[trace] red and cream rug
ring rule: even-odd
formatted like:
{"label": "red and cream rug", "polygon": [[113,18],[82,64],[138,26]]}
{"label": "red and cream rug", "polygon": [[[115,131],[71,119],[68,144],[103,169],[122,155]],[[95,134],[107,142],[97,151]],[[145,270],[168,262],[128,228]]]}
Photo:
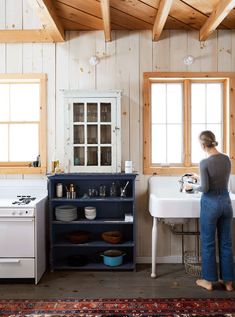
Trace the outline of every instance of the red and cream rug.
{"label": "red and cream rug", "polygon": [[142,316],[149,317],[153,316],[166,317],[184,317],[193,316],[197,317],[206,316],[235,317],[235,299],[151,299],[147,299],[138,298],[134,299],[94,299],[90,300],[86,299],[69,299],[47,300],[0,300],[0,317],[20,317],[24,316],[31,317],[63,317],[71,317],[73,316],[80,317],[122,316],[131,317],[137,317]]}

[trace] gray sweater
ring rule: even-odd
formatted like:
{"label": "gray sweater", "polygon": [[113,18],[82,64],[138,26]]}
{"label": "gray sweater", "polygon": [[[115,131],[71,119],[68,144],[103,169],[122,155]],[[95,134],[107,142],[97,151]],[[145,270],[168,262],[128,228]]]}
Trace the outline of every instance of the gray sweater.
{"label": "gray sweater", "polygon": [[216,155],[213,155],[207,158],[202,160],[200,163],[200,185],[198,186],[194,185],[193,187],[198,191],[206,193],[206,192],[221,189],[228,189],[228,185],[231,169],[231,163],[229,157],[224,154],[220,153]]}

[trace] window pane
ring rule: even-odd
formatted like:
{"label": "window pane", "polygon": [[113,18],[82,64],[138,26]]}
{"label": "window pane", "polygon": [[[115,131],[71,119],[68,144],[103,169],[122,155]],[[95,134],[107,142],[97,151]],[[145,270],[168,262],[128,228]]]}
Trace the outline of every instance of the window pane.
{"label": "window pane", "polygon": [[183,106],[182,108],[183,102],[183,87],[181,83],[170,83],[172,84],[167,84],[167,123],[182,123],[182,112]]}
{"label": "window pane", "polygon": [[197,83],[192,83],[191,90],[191,108],[192,123],[205,123],[206,121],[206,95],[206,86],[205,84]]}
{"label": "window pane", "polygon": [[0,84],[0,121],[9,121],[9,85],[7,84]]}
{"label": "window pane", "polygon": [[35,161],[37,156],[39,153],[39,129],[38,124],[11,124],[9,130],[9,143],[10,151],[9,156],[9,161]]}
{"label": "window pane", "polygon": [[97,122],[98,117],[96,116],[98,115],[97,108],[97,103],[87,103],[87,122]]}
{"label": "window pane", "polygon": [[88,147],[87,150],[87,165],[90,166],[97,166],[98,164],[98,147]]}
{"label": "window pane", "polygon": [[209,123],[221,123],[222,121],[223,98],[223,84],[219,83],[211,83],[207,84],[207,97],[206,101],[207,105],[207,110],[206,115],[208,124]]}
{"label": "window pane", "polygon": [[207,127],[207,129],[212,131],[215,135],[216,139],[217,142],[218,140],[218,145],[217,147],[218,151],[223,151],[222,136],[222,125],[220,124],[208,124]]}
{"label": "window pane", "polygon": [[112,151],[111,147],[101,147],[101,165],[104,166],[102,165],[107,165],[111,166],[111,155]]}
{"label": "window pane", "polygon": [[166,123],[166,84],[161,84],[155,83],[157,84],[152,84],[151,89],[151,107],[152,119],[152,123]]}
{"label": "window pane", "polygon": [[111,103],[101,103],[100,106],[100,121],[103,122],[111,122]]}
{"label": "window pane", "polygon": [[74,125],[74,144],[84,144],[84,126],[82,125]]}
{"label": "window pane", "polygon": [[204,130],[211,130],[215,134],[217,139],[219,143],[218,150],[222,152],[222,127],[223,122],[222,118],[223,98],[223,83],[212,83],[198,84],[192,83],[192,99],[191,97],[192,104],[192,131],[191,142],[192,146],[191,153],[191,160],[193,164],[198,163],[201,159],[206,157],[199,143],[198,138],[199,134]]}
{"label": "window pane", "polygon": [[40,107],[39,102],[40,98],[39,93],[39,84],[30,84],[10,84],[10,120],[15,121],[40,121]]}
{"label": "window pane", "polygon": [[85,156],[84,151],[84,147],[74,147],[74,165],[77,166],[83,166],[84,164],[85,158],[84,158]]}
{"label": "window pane", "polygon": [[159,163],[158,164],[162,163],[163,164],[167,162],[166,159],[166,125],[153,125],[152,128],[152,163],[155,164]]}
{"label": "window pane", "polygon": [[84,122],[84,103],[74,103],[73,112],[73,121],[76,122]]}
{"label": "window pane", "polygon": [[101,138],[100,143],[103,144],[111,144],[111,125],[101,125],[100,128],[100,140]]}
{"label": "window pane", "polygon": [[0,160],[1,162],[5,162],[8,161],[8,125],[6,124],[0,124],[0,141],[1,147],[0,156]]}
{"label": "window pane", "polygon": [[167,128],[167,161],[169,164],[172,163],[182,163],[182,125],[168,125]]}
{"label": "window pane", "polygon": [[191,160],[193,164],[196,164],[200,162],[200,160],[206,157],[205,153],[202,149],[199,140],[199,135],[202,131],[206,129],[206,125],[204,124],[194,124],[192,125],[191,134]]}
{"label": "window pane", "polygon": [[98,129],[97,125],[88,125],[87,128],[87,143],[90,144],[97,144],[98,140]]}

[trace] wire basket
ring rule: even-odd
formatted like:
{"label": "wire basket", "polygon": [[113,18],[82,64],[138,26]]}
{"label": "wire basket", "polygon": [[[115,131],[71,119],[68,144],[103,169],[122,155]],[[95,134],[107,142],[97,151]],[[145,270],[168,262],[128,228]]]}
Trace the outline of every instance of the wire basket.
{"label": "wire basket", "polygon": [[201,277],[201,259],[199,255],[195,254],[195,252],[191,251],[186,251],[184,255],[184,261],[185,269],[186,273],[192,276],[197,277]]}

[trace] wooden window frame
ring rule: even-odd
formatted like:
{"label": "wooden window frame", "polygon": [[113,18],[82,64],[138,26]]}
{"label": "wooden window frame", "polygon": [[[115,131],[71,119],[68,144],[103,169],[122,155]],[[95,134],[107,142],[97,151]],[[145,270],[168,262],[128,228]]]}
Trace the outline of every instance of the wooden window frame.
{"label": "wooden window frame", "polygon": [[[163,73],[159,72],[144,72],[143,91],[144,111],[143,116],[144,120],[143,135],[144,141],[143,139],[144,164],[143,168],[144,174],[171,175],[180,175],[189,171],[198,173],[198,166],[193,165],[190,163],[191,135],[191,119],[190,112],[191,110],[190,103],[188,103],[190,91],[190,86],[189,82],[196,82],[200,81],[207,82],[216,82],[216,78],[220,82],[224,81],[224,88],[225,92],[224,96],[223,123],[223,149],[230,157],[232,165],[231,173],[235,174],[235,73],[231,72],[210,72],[206,73],[202,72],[189,72],[185,73],[177,72],[169,72]],[[171,82],[175,80],[179,82],[183,80],[186,84],[184,87],[184,95],[186,102],[184,102],[184,118],[183,122],[184,126],[183,134],[184,150],[184,159],[183,166],[161,166],[151,163],[151,93],[151,84],[155,82]]]}
{"label": "wooden window frame", "polygon": [[35,167],[31,166],[31,162],[0,162],[0,174],[46,174],[46,170],[47,168],[46,164],[47,160],[47,141],[46,136],[47,132],[46,115],[46,89],[47,75],[43,73],[33,73],[31,74],[0,74],[0,83],[39,83],[40,87],[40,108],[39,131],[39,145],[40,163],[40,167]]}

